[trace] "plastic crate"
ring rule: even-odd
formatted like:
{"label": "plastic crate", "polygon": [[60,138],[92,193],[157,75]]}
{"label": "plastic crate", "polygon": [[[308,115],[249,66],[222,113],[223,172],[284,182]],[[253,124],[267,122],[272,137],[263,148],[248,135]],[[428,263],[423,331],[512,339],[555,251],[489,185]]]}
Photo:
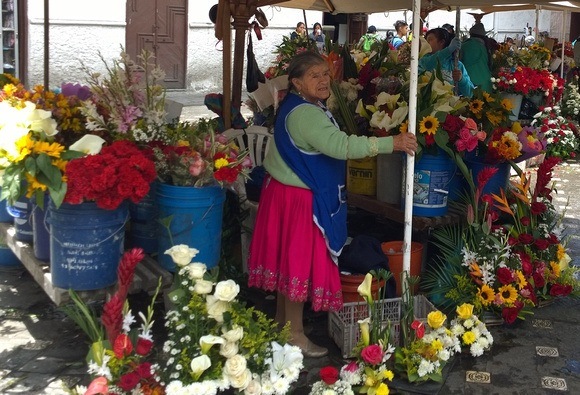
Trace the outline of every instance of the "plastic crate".
{"label": "plastic crate", "polygon": [[[341,350],[343,358],[348,358],[352,357],[351,352],[356,345],[359,339],[360,333],[358,321],[369,317],[369,310],[366,302],[353,302],[344,304],[341,310],[334,312],[329,312],[328,325],[328,333]],[[396,346],[399,345],[400,337],[400,323],[402,312],[402,298],[393,298],[376,301],[380,312],[380,320],[386,325],[391,324],[391,343]],[[428,314],[436,309],[431,302],[422,295],[418,295],[414,297],[414,318],[425,322]]]}

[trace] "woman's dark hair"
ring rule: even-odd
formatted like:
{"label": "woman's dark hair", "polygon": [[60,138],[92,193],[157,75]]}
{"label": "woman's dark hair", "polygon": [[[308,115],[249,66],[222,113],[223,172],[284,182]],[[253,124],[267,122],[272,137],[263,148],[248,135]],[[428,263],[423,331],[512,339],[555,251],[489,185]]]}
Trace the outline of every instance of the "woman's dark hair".
{"label": "woman's dark hair", "polygon": [[322,30],[322,27],[320,23],[316,22],[315,24],[314,22],[313,29],[316,30],[317,26]]}
{"label": "woman's dark hair", "polygon": [[401,20],[399,20],[394,23],[394,26],[397,32],[401,27],[408,26],[408,25],[405,21]]}
{"label": "woman's dark hair", "polygon": [[446,29],[442,28],[434,28],[426,32],[424,37],[427,38],[430,34],[434,35],[437,39],[439,41],[443,40],[444,42],[444,47],[448,46],[451,40],[450,34],[449,33]]}
{"label": "woman's dark hair", "polygon": [[294,56],[290,62],[287,70],[288,72],[288,87],[290,91],[294,87],[292,83],[292,78],[302,78],[309,69],[314,66],[326,63],[323,57],[319,54],[315,52],[311,51],[304,51]]}
{"label": "woman's dark hair", "polygon": [[304,22],[298,22],[296,26],[296,28],[300,27],[301,25],[305,25]]}

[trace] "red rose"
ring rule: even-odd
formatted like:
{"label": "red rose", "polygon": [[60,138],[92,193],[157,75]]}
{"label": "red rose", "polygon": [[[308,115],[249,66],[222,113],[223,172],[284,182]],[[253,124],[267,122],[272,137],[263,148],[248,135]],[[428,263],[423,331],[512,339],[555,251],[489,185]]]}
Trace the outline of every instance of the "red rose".
{"label": "red rose", "polygon": [[554,283],[550,289],[550,295],[555,297],[560,296],[566,296],[570,294],[572,292],[573,288],[571,285],[555,284]]}
{"label": "red rose", "polygon": [[151,363],[147,362],[144,362],[137,367],[136,372],[141,378],[147,379],[151,377],[153,375],[152,370]]}
{"label": "red rose", "polygon": [[509,237],[508,235],[508,245],[513,246],[517,244],[518,243],[518,239],[510,235]]}
{"label": "red rose", "polygon": [[539,215],[543,213],[547,210],[547,208],[546,204],[539,202],[535,202],[531,204],[531,210],[532,214],[537,215]]}
{"label": "red rose", "polygon": [[496,274],[497,276],[498,281],[503,285],[505,285],[513,282],[514,280],[514,275],[511,270],[505,267],[502,267],[498,269]]}
{"label": "red rose", "polygon": [[131,354],[133,347],[130,339],[128,335],[124,334],[119,334],[115,340],[113,349],[116,357],[120,359],[126,356]]}
{"label": "red rose", "polygon": [[378,365],[382,363],[383,357],[383,353],[382,349],[379,345],[373,344],[375,345],[370,345],[362,349],[361,354],[363,361],[371,365]]}
{"label": "red rose", "polygon": [[520,301],[515,301],[514,306],[512,307],[507,307],[503,308],[502,313],[503,320],[508,324],[514,323],[518,316],[519,313],[523,307],[523,303]]}
{"label": "red rose", "polygon": [[447,115],[443,124],[441,125],[444,130],[448,132],[457,133],[463,127],[465,123],[460,117],[448,114]]}
{"label": "red rose", "polygon": [[150,340],[139,337],[137,341],[137,344],[135,350],[136,353],[143,356],[147,355],[151,350],[153,346],[153,342]]}
{"label": "red rose", "polygon": [[534,271],[534,273],[532,275],[533,280],[536,288],[540,288],[544,287],[546,281],[545,280],[544,274],[543,271]]}
{"label": "red rose", "polygon": [[519,256],[521,261],[522,269],[524,276],[528,277],[531,275],[533,268],[531,261],[531,259],[529,255],[523,252],[519,252],[517,253]]}
{"label": "red rose", "polygon": [[521,218],[520,221],[523,226],[529,226],[531,222],[529,217],[525,216]]}
{"label": "red rose", "polygon": [[550,244],[557,244],[559,243],[559,239],[555,234],[551,233],[549,234],[548,240]]}
{"label": "red rose", "polygon": [[534,245],[541,251],[546,250],[549,246],[550,244],[548,240],[544,239],[537,239],[535,240],[534,241]]}
{"label": "red rose", "polygon": [[339,372],[338,371],[335,367],[331,366],[322,367],[319,373],[322,380],[323,381],[328,385],[332,385],[337,381],[338,381],[339,376]]}
{"label": "red rose", "polygon": [[121,376],[119,381],[118,386],[125,391],[130,391],[136,387],[140,380],[140,376],[135,372],[131,372]]}
{"label": "red rose", "polygon": [[523,244],[526,245],[533,243],[534,239],[534,238],[531,234],[523,233],[518,236],[518,241]]}

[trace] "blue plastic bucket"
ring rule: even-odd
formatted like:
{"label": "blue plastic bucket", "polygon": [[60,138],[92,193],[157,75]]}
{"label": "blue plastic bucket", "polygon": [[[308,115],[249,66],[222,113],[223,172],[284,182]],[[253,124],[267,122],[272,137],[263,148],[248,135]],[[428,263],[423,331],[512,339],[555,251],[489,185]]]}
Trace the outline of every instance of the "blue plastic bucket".
{"label": "blue plastic bucket", "polygon": [[25,198],[21,198],[12,205],[7,205],[7,211],[14,218],[15,239],[22,242],[31,243],[33,240],[33,235],[32,226],[30,218],[30,210],[29,199]]}
{"label": "blue plastic bucket", "polygon": [[466,167],[471,170],[474,183],[477,188],[477,175],[486,167],[490,167],[497,168],[497,172],[491,177],[483,189],[481,194],[495,194],[499,195],[501,189],[506,189],[509,181],[511,166],[508,162],[502,163],[488,164],[476,159],[465,159]]}
{"label": "blue plastic bucket", "polygon": [[413,215],[427,217],[441,216],[447,214],[449,188],[452,186],[450,182],[455,173],[456,165],[454,161],[446,154],[442,152],[438,155],[434,155],[424,154],[419,161],[415,162],[414,175],[413,204]]}
{"label": "blue plastic bucket", "polygon": [[137,247],[142,248],[145,253],[152,253],[157,252],[158,248],[157,234],[158,222],[158,211],[156,193],[157,183],[152,183],[148,194],[138,203],[129,203],[129,218],[130,216],[129,228],[126,234],[126,242],[129,247]]}
{"label": "blue plastic bucket", "polygon": [[8,213],[6,200],[1,200],[0,203],[0,222],[5,223],[13,223],[13,217]]}
{"label": "blue plastic bucket", "polygon": [[124,229],[128,214],[127,205],[122,205],[114,210],[105,210],[97,207],[96,203],[90,202],[74,205],[63,203],[58,209],[51,200],[48,207],[49,212],[47,220],[50,226],[50,254],[52,281],[54,285],[61,288],[79,290],[91,290],[104,288],[114,284],[117,278],[117,268],[124,249]]}
{"label": "blue plastic bucket", "polygon": [[169,228],[162,225],[158,227],[159,236],[158,241],[158,261],[163,268],[174,272],[176,268],[172,258],[164,252],[175,245],[184,244],[199,251],[194,261],[206,264],[208,268],[213,268],[218,264],[221,253],[221,239],[223,206],[225,199],[225,190],[219,186],[201,187],[185,187],[159,184],[157,190],[157,200],[159,212],[159,220],[162,222],[170,218]]}
{"label": "blue plastic bucket", "polygon": [[0,267],[20,266],[21,264],[20,260],[18,258],[8,246],[4,245],[0,245]]}
{"label": "blue plastic bucket", "polygon": [[50,234],[48,229],[48,225],[46,221],[48,211],[49,195],[45,193],[43,207],[38,206],[32,198],[31,201],[31,218],[33,234],[33,246],[34,256],[38,259],[44,261],[49,261],[50,257]]}

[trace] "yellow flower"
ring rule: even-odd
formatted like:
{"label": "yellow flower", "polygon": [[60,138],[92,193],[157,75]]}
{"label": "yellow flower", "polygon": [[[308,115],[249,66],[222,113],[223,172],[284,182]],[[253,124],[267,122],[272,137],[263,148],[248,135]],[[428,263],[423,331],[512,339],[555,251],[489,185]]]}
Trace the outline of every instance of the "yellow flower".
{"label": "yellow flower", "polygon": [[456,312],[459,318],[463,319],[464,320],[470,318],[473,314],[474,305],[468,303],[464,303],[456,308]]}
{"label": "yellow flower", "polygon": [[385,383],[381,383],[377,388],[375,394],[378,395],[388,395],[390,392],[388,387]]}
{"label": "yellow flower", "polygon": [[421,121],[419,125],[420,129],[419,128],[420,133],[435,134],[439,126],[439,121],[434,117],[430,115],[425,117],[421,120]]}
{"label": "yellow flower", "polygon": [[230,162],[226,159],[224,158],[220,158],[216,160],[215,159],[214,165],[216,169],[217,170],[223,167],[224,167],[228,166]]}
{"label": "yellow flower", "polygon": [[25,175],[27,182],[27,189],[26,196],[27,198],[31,198],[36,190],[45,191],[47,190],[47,186],[39,182],[36,178],[32,176],[28,173],[25,174]]}
{"label": "yellow flower", "polygon": [[429,313],[427,318],[428,324],[431,328],[436,329],[437,329],[442,326],[446,319],[446,315],[444,314],[440,311],[434,311],[430,313]]}
{"label": "yellow flower", "polygon": [[367,302],[371,302],[373,300],[371,290],[372,282],[373,278],[371,274],[367,273],[363,281],[359,286],[357,289],[357,291]]}
{"label": "yellow flower", "polygon": [[513,305],[513,304],[516,300],[518,295],[517,291],[512,285],[508,284],[503,286],[499,288],[498,293],[498,294],[503,302],[509,305]]}
{"label": "yellow flower", "polygon": [[18,155],[12,160],[15,162],[19,162],[26,158],[27,156],[31,154],[35,143],[31,138],[31,134],[29,133],[19,138],[15,143]]}
{"label": "yellow flower", "polygon": [[177,146],[179,147],[190,146],[190,143],[188,141],[184,140],[178,140],[177,142]]}
{"label": "yellow flower", "polygon": [[475,334],[471,331],[466,331],[462,336],[462,340],[464,344],[469,345],[473,343],[476,339],[476,338]]}
{"label": "yellow flower", "polygon": [[477,114],[481,112],[483,108],[483,101],[479,99],[475,99],[471,101],[469,105],[469,108],[472,113]]}
{"label": "yellow flower", "polygon": [[523,129],[520,123],[516,121],[512,124],[511,131],[516,134],[520,134],[518,133]]}
{"label": "yellow flower", "polygon": [[524,275],[520,270],[516,270],[515,273],[517,279],[516,280],[518,287],[520,290],[526,287],[528,283]]}
{"label": "yellow flower", "polygon": [[432,341],[431,346],[434,350],[439,351],[443,349],[443,344],[441,340],[440,339],[436,339]]}
{"label": "yellow flower", "polygon": [[564,256],[566,254],[564,246],[562,244],[558,244],[557,249],[557,251],[556,256],[558,260],[561,260]]}
{"label": "yellow flower", "polygon": [[489,103],[493,102],[496,100],[487,92],[483,92],[483,96],[486,102]]}
{"label": "yellow flower", "polygon": [[408,131],[408,121],[406,120],[401,124],[399,128],[401,134],[402,133],[407,133]]}
{"label": "yellow flower", "polygon": [[556,278],[560,277],[561,272],[559,264],[553,261],[550,262],[550,267],[553,274]]}
{"label": "yellow flower", "polygon": [[13,96],[14,93],[18,91],[18,87],[13,84],[6,84],[5,86],[4,84],[3,90],[6,94],[8,96]]}
{"label": "yellow flower", "polygon": [[368,346],[370,343],[370,318],[367,317],[366,319],[357,321],[359,325],[361,336],[361,340],[364,345],[364,346]]}
{"label": "yellow flower", "polygon": [[32,148],[33,153],[45,153],[49,156],[56,158],[59,158],[61,154],[66,148],[62,145],[55,142],[51,143],[43,141],[37,141],[34,145],[33,150]]}
{"label": "yellow flower", "polygon": [[477,295],[479,299],[484,306],[488,306],[489,304],[493,302],[495,295],[494,290],[490,287],[488,285],[484,284],[478,291]]}

